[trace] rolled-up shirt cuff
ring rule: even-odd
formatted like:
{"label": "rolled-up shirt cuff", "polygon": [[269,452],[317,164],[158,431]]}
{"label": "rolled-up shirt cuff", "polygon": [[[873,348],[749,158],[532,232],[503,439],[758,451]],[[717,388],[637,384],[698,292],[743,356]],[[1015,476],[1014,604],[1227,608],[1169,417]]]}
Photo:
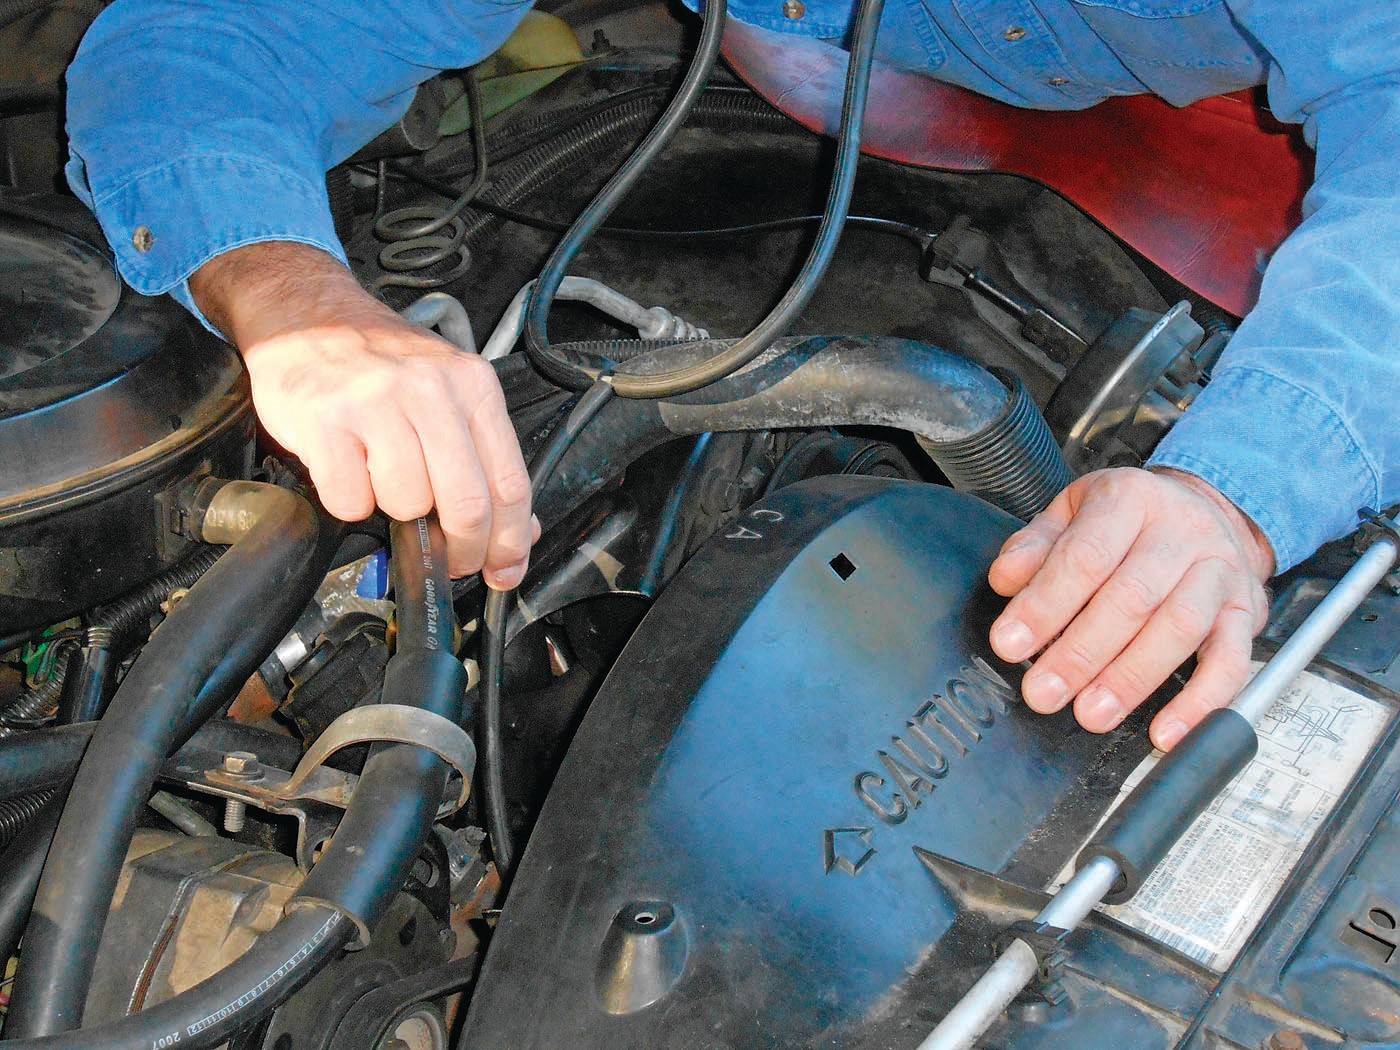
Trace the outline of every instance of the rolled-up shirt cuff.
{"label": "rolled-up shirt cuff", "polygon": [[114,188],[94,193],[84,183],[81,163],[70,163],[69,175],[75,189],[90,202],[114,252],[120,274],[137,291],[147,295],[170,294],[208,325],[190,298],[188,277],[209,260],[234,248],[265,241],[291,241],[315,246],[346,262],[344,251],[336,236],[323,182],[311,182],[297,171],[252,157],[201,155],[175,159],[127,179]]}
{"label": "rolled-up shirt cuff", "polygon": [[1215,487],[1257,525],[1272,545],[1279,572],[1296,565],[1324,543],[1349,533],[1358,525],[1358,509],[1378,506],[1380,495],[1379,471],[1340,413],[1315,393],[1261,369],[1238,366],[1219,373],[1153,453],[1148,465],[1174,468],[1198,476]]}

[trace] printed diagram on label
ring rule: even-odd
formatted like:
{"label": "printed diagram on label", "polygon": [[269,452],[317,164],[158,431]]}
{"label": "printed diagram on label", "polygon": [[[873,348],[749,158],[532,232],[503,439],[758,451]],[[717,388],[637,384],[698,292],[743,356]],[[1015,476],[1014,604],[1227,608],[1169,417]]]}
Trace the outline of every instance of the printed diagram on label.
{"label": "printed diagram on label", "polygon": [[[1191,827],[1130,902],[1098,909],[1219,972],[1228,968],[1301,857],[1319,827],[1336,806],[1392,714],[1384,704],[1306,671],[1294,682],[1258,725],[1259,754]],[[1119,803],[1156,763],[1155,755],[1144,760],[1123,785]],[[1055,886],[1062,884],[1072,872],[1069,865],[1056,877]]]}

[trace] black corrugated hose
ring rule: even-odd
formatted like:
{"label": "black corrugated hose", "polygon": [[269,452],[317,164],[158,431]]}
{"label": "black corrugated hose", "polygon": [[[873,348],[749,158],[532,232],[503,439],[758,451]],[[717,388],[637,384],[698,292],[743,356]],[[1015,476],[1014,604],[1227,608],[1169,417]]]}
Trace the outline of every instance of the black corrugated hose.
{"label": "black corrugated hose", "polygon": [[[191,989],[134,1015],[104,1026],[49,1037],[13,1039],[14,1050],[146,1050],[157,1045],[208,1050],[279,1004],[335,957],[352,939],[377,925],[400,888],[430,829],[446,782],[447,768],[440,758],[415,746],[395,744],[378,746],[365,765],[344,819],[279,923],[233,964]],[[422,521],[394,526],[393,544],[400,631],[398,647],[385,673],[384,702],[427,708],[452,720],[459,720],[467,673],[452,653],[455,630],[443,536],[435,522]]]}

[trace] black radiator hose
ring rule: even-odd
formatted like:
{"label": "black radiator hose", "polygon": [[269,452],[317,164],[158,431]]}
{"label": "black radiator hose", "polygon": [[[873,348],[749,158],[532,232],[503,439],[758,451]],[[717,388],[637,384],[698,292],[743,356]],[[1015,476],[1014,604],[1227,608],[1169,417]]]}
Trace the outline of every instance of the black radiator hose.
{"label": "black radiator hose", "polygon": [[[980,497],[1025,520],[1044,508],[1072,478],[1042,417],[1014,377],[1001,378],[966,358],[916,341],[890,337],[785,337],[745,370],[698,391],[664,400],[612,399],[572,444],[534,506],[547,530],[646,452],[675,437],[718,431],[874,425],[912,432],[955,487]],[[715,339],[674,346],[638,356],[647,346],[634,341],[558,345],[556,349],[627,361],[628,369],[668,369],[715,354]]]}
{"label": "black radiator hose", "polygon": [[[13,1040],[15,1050],[150,1050],[151,1046],[209,1050],[283,1001],[357,938],[362,940],[384,916],[431,829],[447,778],[446,764],[435,755],[409,744],[378,744],[363,769],[343,820],[301,888],[288,904],[285,917],[238,960],[196,986],[135,1015],[98,1027],[41,1038]],[[393,535],[399,634],[396,652],[385,671],[384,703],[425,708],[457,722],[460,718],[467,674],[454,654],[455,628],[443,537],[435,522],[395,523]]]}
{"label": "black radiator hose", "polygon": [[206,482],[199,498],[207,512],[198,517],[205,542],[236,542],[173,609],[131,669],[95,731],[75,777],[44,870],[27,931],[25,961],[16,981],[5,1032],[12,1037],[48,1035],[78,1027],[102,930],[131,838],[163,761],[198,727],[226,704],[301,613],[322,578],[339,536],[323,532],[311,504],[288,490],[247,482]]}

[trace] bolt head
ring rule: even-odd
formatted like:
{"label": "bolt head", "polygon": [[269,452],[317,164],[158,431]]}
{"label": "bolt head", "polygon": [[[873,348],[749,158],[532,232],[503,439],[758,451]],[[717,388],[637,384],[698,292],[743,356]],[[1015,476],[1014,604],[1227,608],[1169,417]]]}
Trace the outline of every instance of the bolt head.
{"label": "bolt head", "polygon": [[257,774],[260,770],[260,763],[255,753],[241,751],[225,753],[223,760],[223,771],[230,774],[243,775]]}
{"label": "bolt head", "polygon": [[1289,1029],[1280,1029],[1272,1034],[1267,1045],[1267,1050],[1308,1050],[1301,1036],[1297,1031]]}

